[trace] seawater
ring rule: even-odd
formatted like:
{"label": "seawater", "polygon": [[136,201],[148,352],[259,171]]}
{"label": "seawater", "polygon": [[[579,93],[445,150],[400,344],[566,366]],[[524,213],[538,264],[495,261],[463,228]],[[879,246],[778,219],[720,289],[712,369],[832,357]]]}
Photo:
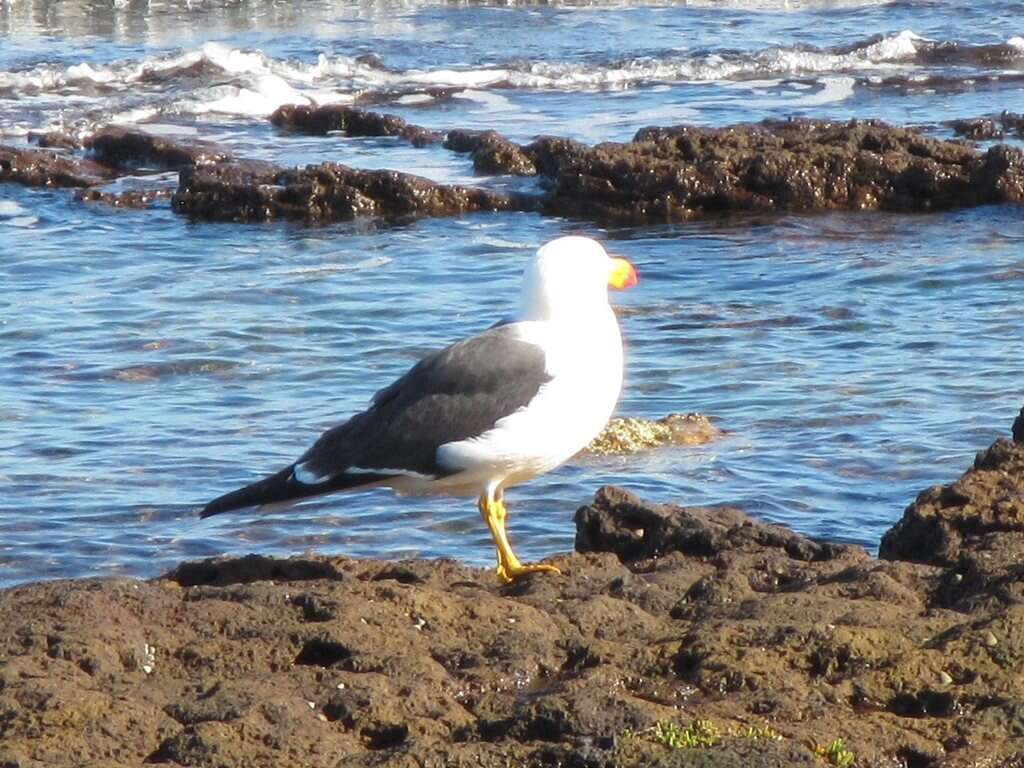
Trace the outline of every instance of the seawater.
{"label": "seawater", "polygon": [[[572,513],[603,483],[618,483],[655,502],[736,504],[760,519],[872,548],[919,489],[957,477],[978,449],[1005,433],[1022,401],[1024,218],[1017,207],[994,207],[918,216],[871,213],[742,217],[666,227],[610,228],[530,214],[488,214],[389,226],[367,221],[315,228],[283,223],[255,226],[190,222],[165,208],[125,212],[74,202],[66,191],[0,186],[0,585],[45,578],[117,574],[154,576],[183,559],[217,554],[318,552],[391,557],[446,555],[485,565],[493,552],[471,499],[398,499],[382,491],[322,499],[273,515],[242,513],[199,522],[194,513],[207,499],[290,462],[325,428],[354,411],[425,352],[488,326],[512,308],[523,263],[540,243],[570,231],[596,236],[639,266],[641,286],[616,297],[627,346],[627,377],[619,413],[653,418],[675,410],[706,412],[727,435],[712,444],[625,457],[583,459],[509,492],[514,543],[522,557],[535,558],[572,548]],[[468,158],[438,148],[414,149],[396,140],[299,137],[274,131],[265,117],[281,103],[360,103],[432,128],[495,128],[520,141],[545,133],[592,141],[628,139],[639,127],[687,122],[708,125],[793,116],[880,118],[948,138],[950,119],[1024,110],[1024,3],[894,3],[556,4],[546,5],[313,2],[171,3],[13,2],[0,5],[0,143],[25,144],[29,132],[57,128],[85,133],[114,120],[174,136],[222,142],[237,155],[297,163],[331,160],[369,168],[390,167],[448,181],[500,185],[533,183],[474,177]],[[175,184],[174,174],[154,174],[118,184]]]}

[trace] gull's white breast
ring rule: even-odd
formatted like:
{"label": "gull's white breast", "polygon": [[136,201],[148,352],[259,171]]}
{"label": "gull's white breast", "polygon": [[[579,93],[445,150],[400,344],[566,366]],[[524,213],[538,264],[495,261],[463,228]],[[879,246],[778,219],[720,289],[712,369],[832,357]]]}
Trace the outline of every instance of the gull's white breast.
{"label": "gull's white breast", "polygon": [[459,473],[457,482],[506,487],[558,467],[588,444],[603,428],[612,414],[621,390],[623,363],[622,345],[617,321],[607,304],[598,312],[572,322],[533,321],[517,323],[520,338],[545,350],[546,371],[551,378],[528,404],[498,421],[493,428],[478,436],[438,447],[437,458],[442,466]]}

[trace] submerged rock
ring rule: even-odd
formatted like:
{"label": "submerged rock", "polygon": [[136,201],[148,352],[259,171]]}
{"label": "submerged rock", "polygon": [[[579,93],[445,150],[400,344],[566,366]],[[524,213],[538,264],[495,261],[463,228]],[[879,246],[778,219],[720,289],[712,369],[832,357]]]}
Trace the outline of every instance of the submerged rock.
{"label": "submerged rock", "polygon": [[585,452],[600,455],[626,455],[667,445],[700,445],[716,438],[722,434],[705,415],[694,413],[685,414],[673,413],[656,420],[636,418],[612,418],[603,431],[585,448]]}
{"label": "submerged rock", "polygon": [[525,203],[506,195],[468,187],[439,184],[418,176],[388,170],[364,171],[333,163],[289,169],[258,163],[239,163],[186,169],[181,172],[179,187],[172,200],[175,210],[197,218],[247,222],[287,219],[316,223],[348,220],[358,217],[375,217],[391,220],[430,216],[444,216],[479,211],[522,210]]}
{"label": "submerged rock", "polygon": [[173,190],[169,189],[159,189],[133,190],[121,192],[107,192],[92,188],[75,193],[75,199],[87,202],[96,202],[105,204],[115,208],[136,209],[142,209],[150,207],[159,201],[172,198]]}

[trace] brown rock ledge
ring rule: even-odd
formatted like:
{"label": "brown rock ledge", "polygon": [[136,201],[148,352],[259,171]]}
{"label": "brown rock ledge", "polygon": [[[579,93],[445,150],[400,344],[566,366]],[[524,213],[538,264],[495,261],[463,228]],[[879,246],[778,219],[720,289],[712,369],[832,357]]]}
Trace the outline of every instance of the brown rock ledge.
{"label": "brown rock ledge", "polygon": [[396,115],[378,113],[350,106],[330,105],[318,107],[303,105],[284,105],[271,115],[271,122],[279,128],[314,135],[326,135],[333,132],[341,133],[347,136],[390,136],[403,138],[416,146],[424,146],[442,141],[445,134],[411,124]]}
{"label": "brown rock ledge", "polygon": [[839,123],[815,120],[794,120],[718,128],[678,127],[642,129],[629,144],[608,143],[590,147],[563,139],[541,139],[525,148],[542,174],[552,181],[545,208],[552,213],[590,218],[650,222],[678,221],[721,212],[780,210],[808,211],[832,209],[907,211],[927,211],[1002,202],[1024,202],[1024,153],[1000,144],[983,153],[961,144],[922,137],[918,132],[872,121]]}
{"label": "brown rock ledge", "polygon": [[57,131],[42,133],[30,133],[29,138],[42,148],[58,148],[68,150],[89,150],[96,162],[114,169],[134,171],[147,167],[175,170],[194,165],[208,165],[230,160],[230,153],[224,148],[206,141],[177,140],[147,132],[139,129],[110,125],[84,137],[75,134]]}
{"label": "brown rock ledge", "polygon": [[110,180],[113,175],[109,169],[93,161],[85,160],[46,149],[20,148],[0,146],[0,182],[12,182],[32,187],[76,187],[81,188],[93,186]]}
{"label": "brown rock ledge", "polygon": [[393,116],[350,107],[286,106],[275,112],[274,121],[284,128],[323,134],[335,130],[351,135],[399,136],[421,146],[444,138],[446,148],[470,154],[479,173],[539,176],[539,190],[531,196],[507,195],[480,188],[444,185],[397,171],[366,171],[327,162],[302,168],[285,168],[244,160],[232,161],[223,150],[200,142],[180,144],[139,131],[110,127],[85,142],[59,134],[39,137],[40,144],[89,148],[95,159],[37,149],[0,148],[0,180],[33,185],[90,187],[141,166],[181,170],[174,208],[193,217],[250,222],[284,217],[314,223],[368,216],[386,219],[454,215],[475,211],[530,210],[600,222],[654,224],[746,211],[888,210],[921,212],[996,203],[1024,203],[1024,151],[996,144],[983,153],[964,143],[928,139],[914,129],[898,128],[872,121],[797,120],[715,128],[685,126],[642,129],[631,142],[587,145],[564,138],[544,137],[523,147],[492,131],[430,131]]}
{"label": "brown rock ledge", "polygon": [[[840,765],[821,756],[837,738],[859,766],[950,767],[1024,765],[1024,617],[1022,552],[1015,505],[1024,486],[1024,445],[1000,439],[944,495],[926,491],[886,540],[885,555],[919,560],[875,560],[855,546],[817,542],[727,508],[687,508],[647,504],[620,489],[604,488],[576,514],[579,552],[554,558],[565,576],[536,575],[500,588],[491,573],[446,560],[393,562],[316,557],[281,560],[259,556],[188,563],[154,582],[119,579],[55,582],[17,587],[0,593],[0,765],[171,766],[571,766],[579,768],[646,766],[766,767]],[[927,518],[926,505],[953,533],[909,538],[908,518]]]}
{"label": "brown rock ledge", "polygon": [[316,223],[348,220],[358,217],[370,217],[394,220],[431,216],[436,217],[481,211],[522,210],[531,204],[508,195],[470,187],[440,184],[419,176],[386,170],[360,170],[334,163],[286,169],[263,163],[248,162],[189,168],[181,170],[179,187],[172,200],[175,211],[197,218],[248,222],[287,219]]}

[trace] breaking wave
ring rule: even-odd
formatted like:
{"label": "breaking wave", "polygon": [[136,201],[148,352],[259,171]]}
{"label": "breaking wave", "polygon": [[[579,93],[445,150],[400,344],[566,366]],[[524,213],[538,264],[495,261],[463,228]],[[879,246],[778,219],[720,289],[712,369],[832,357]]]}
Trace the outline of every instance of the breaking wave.
{"label": "breaking wave", "polygon": [[[247,51],[214,42],[174,55],[116,62],[103,66],[83,62],[69,66],[45,64],[19,71],[0,71],[0,100],[33,98],[45,114],[48,106],[59,112],[62,129],[99,121],[131,122],[163,115],[215,115],[262,118],[286,103],[411,103],[442,98],[460,90],[517,89],[591,90],[624,89],[650,84],[723,81],[792,76],[825,76],[837,73],[864,73],[865,80],[876,85],[897,73],[911,70],[915,77],[943,66],[971,67],[975,78],[980,70],[1007,72],[1024,69],[1024,37],[1012,37],[1004,43],[991,45],[961,45],[951,42],[931,41],[907,30],[838,48],[781,47],[752,52],[711,52],[679,57],[648,57],[598,64],[572,62],[520,61],[486,68],[390,69],[374,56],[347,57],[319,54],[315,62],[274,58],[258,50]],[[42,126],[6,124],[0,123],[0,132],[15,133]],[[103,115],[95,114],[102,103]]]}

